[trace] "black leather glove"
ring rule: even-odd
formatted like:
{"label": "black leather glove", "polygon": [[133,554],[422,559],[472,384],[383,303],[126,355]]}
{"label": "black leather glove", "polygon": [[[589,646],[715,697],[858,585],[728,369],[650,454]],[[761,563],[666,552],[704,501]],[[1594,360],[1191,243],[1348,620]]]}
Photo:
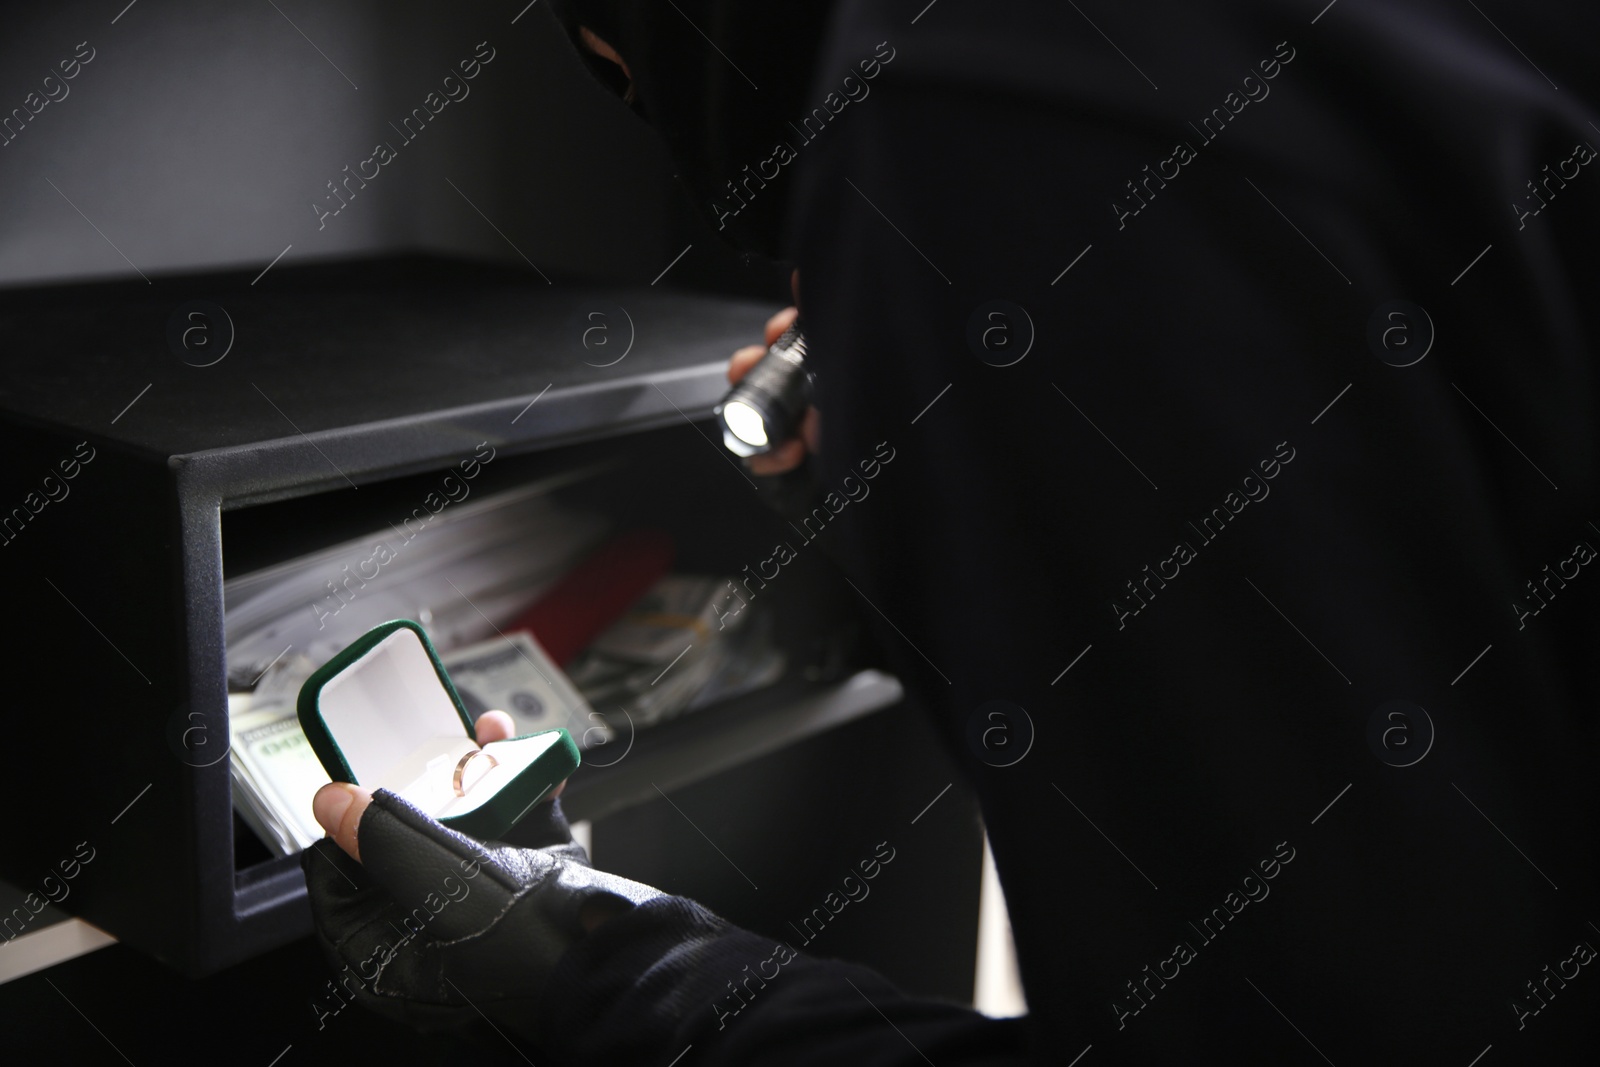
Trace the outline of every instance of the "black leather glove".
{"label": "black leather glove", "polygon": [[301,854],[317,935],[337,975],[336,984],[369,1009],[425,1029],[453,1026],[475,1019],[479,1012],[537,1044],[540,997],[561,956],[598,920],[666,895],[648,886],[592,869],[584,850],[573,841],[558,799],[525,817],[523,830],[532,820],[536,849],[483,844],[446,828],[394,794],[379,789],[361,818],[358,831],[359,863],[326,838]]}

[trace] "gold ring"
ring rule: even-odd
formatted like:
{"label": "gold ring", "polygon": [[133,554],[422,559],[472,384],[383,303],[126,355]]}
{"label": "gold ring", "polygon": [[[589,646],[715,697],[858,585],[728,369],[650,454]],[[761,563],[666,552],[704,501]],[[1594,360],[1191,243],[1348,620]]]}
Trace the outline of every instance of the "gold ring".
{"label": "gold ring", "polygon": [[464,755],[455,767],[452,780],[454,795],[465,797],[465,792],[463,785],[463,774],[466,767],[473,758],[482,755],[489,760],[491,769],[499,764],[497,760],[492,754],[486,753],[482,748],[471,750]]}

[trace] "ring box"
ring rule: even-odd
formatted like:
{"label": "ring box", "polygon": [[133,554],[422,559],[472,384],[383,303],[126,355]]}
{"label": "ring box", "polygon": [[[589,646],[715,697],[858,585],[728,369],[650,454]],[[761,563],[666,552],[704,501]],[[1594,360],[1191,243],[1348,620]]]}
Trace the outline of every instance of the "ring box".
{"label": "ring box", "polygon": [[413,621],[401,619],[380,624],[349,645],[307,679],[300,691],[296,714],[306,737],[331,779],[396,793],[449,828],[480,839],[499,838],[579,766],[579,750],[565,729],[553,729],[477,746],[473,722],[424,630]]}

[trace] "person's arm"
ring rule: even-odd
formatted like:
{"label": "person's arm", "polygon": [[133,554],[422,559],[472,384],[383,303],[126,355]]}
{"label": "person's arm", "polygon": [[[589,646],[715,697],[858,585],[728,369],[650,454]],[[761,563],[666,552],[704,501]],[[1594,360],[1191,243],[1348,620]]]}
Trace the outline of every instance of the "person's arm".
{"label": "person's arm", "polygon": [[1024,1064],[1024,1023],[990,1020],[958,1005],[911,997],[865,967],[810,957],[727,923],[692,901],[591,869],[555,800],[528,818],[540,821],[538,849],[486,846],[445,828],[389,792],[334,784],[318,795],[317,814],[332,836],[307,850],[303,862],[319,937],[342,986],[370,1009],[422,1028],[445,1027],[485,1016],[540,1063],[717,1065],[936,1062],[942,1067]]}

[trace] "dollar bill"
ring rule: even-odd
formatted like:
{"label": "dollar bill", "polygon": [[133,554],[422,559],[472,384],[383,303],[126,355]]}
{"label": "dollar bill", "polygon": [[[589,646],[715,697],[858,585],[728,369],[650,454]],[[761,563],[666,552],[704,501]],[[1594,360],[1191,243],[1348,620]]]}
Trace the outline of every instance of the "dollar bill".
{"label": "dollar bill", "polygon": [[472,719],[493,708],[507,712],[513,720],[520,735],[564,726],[582,748],[611,741],[612,727],[597,714],[564,673],[526,631],[519,631],[445,653],[440,658]]}
{"label": "dollar bill", "polygon": [[230,714],[231,760],[235,805],[245,822],[277,853],[287,856],[308,846],[325,835],[312,814],[312,797],[330,779],[302,731],[292,704],[275,703]]}

